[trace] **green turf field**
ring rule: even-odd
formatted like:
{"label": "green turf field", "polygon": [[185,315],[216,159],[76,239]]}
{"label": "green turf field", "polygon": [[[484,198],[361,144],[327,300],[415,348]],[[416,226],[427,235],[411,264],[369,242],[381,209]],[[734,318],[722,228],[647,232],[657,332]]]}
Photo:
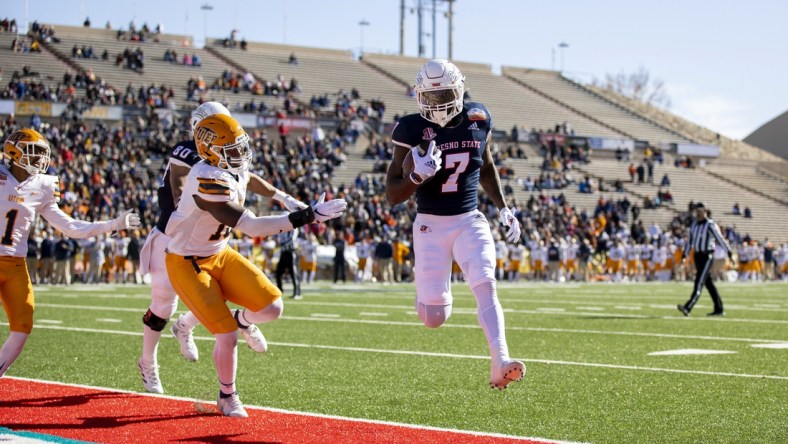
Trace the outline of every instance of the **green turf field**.
{"label": "green turf field", "polygon": [[[689,284],[619,285],[501,286],[499,293],[505,312],[511,356],[525,360],[528,369],[525,381],[501,392],[488,388],[488,355],[482,331],[477,325],[474,299],[464,285],[455,285],[455,311],[446,325],[433,331],[422,327],[413,309],[413,286],[308,286],[301,301],[286,300],[283,319],[261,326],[271,346],[267,355],[257,355],[240,342],[237,386],[243,403],[317,413],[573,441],[606,442],[788,442],[788,286],[784,284],[720,285],[728,317],[706,318],[712,308],[705,292],[690,318],[683,318],[674,306],[688,298]],[[8,375],[142,391],[136,363],[141,347],[141,317],[149,303],[149,287],[36,287],[36,327],[21,357],[9,371]],[[211,356],[212,340],[201,326],[196,333],[201,357],[195,364],[184,361],[167,330],[158,352],[166,394],[214,400],[218,389]],[[686,349],[726,351],[726,354],[649,355],[653,353]]]}

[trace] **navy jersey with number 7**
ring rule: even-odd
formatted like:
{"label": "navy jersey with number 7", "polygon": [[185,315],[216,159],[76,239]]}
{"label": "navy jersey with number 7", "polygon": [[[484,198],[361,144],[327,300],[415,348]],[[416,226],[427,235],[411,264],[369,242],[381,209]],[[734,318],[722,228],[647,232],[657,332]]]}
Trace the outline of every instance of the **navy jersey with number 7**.
{"label": "navy jersey with number 7", "polygon": [[394,128],[392,135],[392,142],[408,149],[428,140],[434,140],[442,158],[442,166],[432,179],[421,185],[416,191],[417,213],[437,215],[457,215],[476,210],[478,206],[478,191],[479,179],[487,137],[492,127],[492,117],[484,105],[474,102],[466,102],[458,122],[454,127],[441,127],[423,118],[418,114],[412,114],[402,117]]}
{"label": "navy jersey with number 7", "polygon": [[201,160],[194,143],[192,140],[179,142],[175,147],[170,154],[166,168],[165,173],[162,178],[162,182],[158,190],[158,203],[160,210],[159,217],[156,226],[159,231],[165,234],[165,229],[172,213],[176,209],[176,204],[173,200],[172,188],[170,184],[171,164],[191,168]]}

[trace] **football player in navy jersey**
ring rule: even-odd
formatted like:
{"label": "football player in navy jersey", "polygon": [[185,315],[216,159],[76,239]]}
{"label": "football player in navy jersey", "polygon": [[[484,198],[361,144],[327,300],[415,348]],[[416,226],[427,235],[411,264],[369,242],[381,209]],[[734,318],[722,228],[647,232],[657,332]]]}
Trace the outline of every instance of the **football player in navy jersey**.
{"label": "football player in navy jersey", "polygon": [[403,116],[393,130],[394,156],[387,173],[386,193],[390,204],[401,203],[416,193],[417,213],[413,227],[417,313],[424,325],[430,328],[440,327],[450,317],[452,306],[450,283],[452,258],[460,265],[477,302],[477,317],[487,339],[491,355],[490,386],[504,390],[510,382],[522,380],[526,370],[523,363],[510,359],[505,334],[503,311],[497,298],[495,273],[496,257],[495,246],[489,223],[478,209],[478,189],[479,183],[498,209],[501,222],[508,228],[507,235],[509,242],[516,243],[520,241],[520,225],[511,210],[507,208],[498,174],[494,165],[490,149],[492,118],[485,106],[475,102],[463,102],[465,79],[459,69],[448,60],[436,59],[423,64],[417,76],[414,88],[420,113]]}
{"label": "football player in navy jersey", "polygon": [[[148,236],[141,252],[140,275],[151,274],[151,303],[148,310],[143,317],[143,342],[142,357],[137,361],[145,389],[150,392],[164,393],[159,377],[157,359],[157,349],[161,334],[169,319],[176,311],[178,303],[177,295],[170,282],[165,263],[165,251],[170,238],[165,231],[171,215],[175,210],[182,191],[185,179],[193,166],[202,160],[195,145],[190,133],[188,137],[179,142],[171,151],[158,193],[159,217],[156,225]],[[189,361],[197,361],[199,354],[191,332],[199,322],[191,312],[187,312],[171,325],[170,331],[179,342],[182,355]],[[280,202],[290,211],[306,208],[306,205],[274,187],[252,173],[248,191],[272,198]],[[263,335],[255,325],[238,321],[240,330],[250,348],[259,353],[267,351],[267,344]],[[205,102],[193,111],[190,121],[192,131],[204,119],[210,116],[220,114],[229,116],[230,112],[218,102]]]}

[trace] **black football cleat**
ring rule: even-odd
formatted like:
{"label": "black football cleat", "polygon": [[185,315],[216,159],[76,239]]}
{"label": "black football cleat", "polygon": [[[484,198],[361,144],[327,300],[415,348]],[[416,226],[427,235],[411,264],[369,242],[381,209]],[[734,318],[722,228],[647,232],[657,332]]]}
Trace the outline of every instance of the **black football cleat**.
{"label": "black football cleat", "polygon": [[677,305],[678,310],[685,316],[689,316],[690,311],[683,305],[679,304],[680,305]]}
{"label": "black football cleat", "polygon": [[715,312],[708,313],[707,316],[712,317],[718,316],[719,317],[723,317],[725,316],[725,312],[723,311],[719,312],[715,311]]}

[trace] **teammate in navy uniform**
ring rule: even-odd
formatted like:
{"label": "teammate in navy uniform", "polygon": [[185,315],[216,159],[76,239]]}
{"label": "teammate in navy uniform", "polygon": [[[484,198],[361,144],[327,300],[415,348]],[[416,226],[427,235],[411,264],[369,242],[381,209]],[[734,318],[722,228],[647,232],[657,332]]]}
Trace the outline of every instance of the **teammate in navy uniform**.
{"label": "teammate in navy uniform", "polygon": [[[198,153],[194,142],[190,135],[178,144],[171,151],[161,185],[158,190],[159,218],[155,227],[148,236],[142,248],[140,270],[141,275],[151,273],[151,303],[148,310],[143,317],[143,346],[142,355],[138,362],[145,390],[156,393],[163,393],[163,388],[159,379],[157,360],[157,347],[164,327],[177,308],[177,295],[171,285],[167,272],[165,261],[165,249],[170,240],[165,231],[171,215],[175,210],[182,191],[185,179],[192,167],[202,160]],[[170,331],[179,341],[182,355],[189,361],[197,361],[199,354],[191,332],[199,322],[191,312],[187,312],[171,325]],[[290,212],[307,206],[272,186],[252,173],[249,191],[280,201]],[[206,102],[195,109],[190,120],[192,132],[203,119],[216,114],[230,115],[229,111],[218,102]],[[239,329],[250,348],[258,352],[264,352],[268,347],[261,332],[252,324]]]}
{"label": "teammate in navy uniform", "polygon": [[[522,380],[526,370],[524,364],[510,359],[505,334],[503,313],[497,297],[495,273],[496,257],[494,242],[489,223],[478,209],[478,188],[480,184],[499,210],[500,221],[508,228],[507,239],[514,244],[520,240],[520,223],[507,207],[489,147],[493,119],[484,105],[474,102],[463,103],[464,77],[458,68],[447,60],[435,59],[422,66],[417,76],[414,88],[420,112],[401,118],[393,131],[392,140],[396,146],[393,159],[387,173],[386,196],[391,204],[403,202],[416,192],[417,214],[413,229],[417,289],[416,307],[419,318],[429,328],[439,327],[450,317],[452,305],[450,282],[452,258],[460,265],[477,302],[478,319],[487,339],[491,355],[490,386],[504,390],[510,382]],[[413,172],[403,171],[403,162],[411,155]],[[429,144],[426,150],[419,146]]]}

